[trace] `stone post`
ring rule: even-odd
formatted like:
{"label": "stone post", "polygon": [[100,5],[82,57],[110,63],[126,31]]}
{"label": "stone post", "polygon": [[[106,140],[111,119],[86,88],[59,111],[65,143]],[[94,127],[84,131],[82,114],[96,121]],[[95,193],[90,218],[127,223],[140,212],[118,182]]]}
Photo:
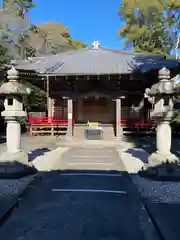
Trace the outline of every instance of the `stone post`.
{"label": "stone post", "polygon": [[163,169],[163,175],[164,173],[164,169],[168,166],[177,165],[179,159],[175,155],[171,153],[171,128],[170,123],[172,119],[173,115],[173,100],[172,98],[174,94],[173,85],[170,80],[170,70],[164,68],[159,71],[159,82],[146,91],[148,96],[153,97],[154,101],[154,108],[151,114],[151,118],[157,122],[156,135],[156,151],[150,155],[148,159],[148,163],[147,168],[153,168],[157,167]]}
{"label": "stone post", "polygon": [[68,123],[67,136],[68,138],[72,138],[73,136],[73,101],[72,99],[68,99],[67,101],[68,109]]}
{"label": "stone post", "polygon": [[13,66],[7,73],[7,77],[9,81],[3,84],[0,88],[0,95],[5,98],[4,102],[5,110],[1,114],[5,119],[7,123],[6,136],[6,145],[7,147],[5,152],[0,155],[0,177],[6,178],[14,178],[14,177],[18,178],[26,175],[35,172],[35,170],[32,165],[32,164],[28,162],[28,156],[21,148],[21,126],[20,122],[22,118],[26,117],[26,113],[23,109],[23,96],[28,95],[30,91],[24,85],[18,82],[19,77],[18,72]]}

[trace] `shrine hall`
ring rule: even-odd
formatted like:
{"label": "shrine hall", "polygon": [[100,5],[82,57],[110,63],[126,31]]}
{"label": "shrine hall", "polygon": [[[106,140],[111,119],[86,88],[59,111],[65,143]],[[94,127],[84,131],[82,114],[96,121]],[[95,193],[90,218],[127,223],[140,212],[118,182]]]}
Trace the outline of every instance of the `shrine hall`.
{"label": "shrine hall", "polygon": [[[83,137],[85,128],[92,123],[101,127],[104,133],[102,138],[120,138],[126,129],[140,128],[150,129],[153,123],[150,118],[150,112],[153,107],[147,99],[144,93],[146,88],[149,88],[158,81],[158,70],[165,66],[170,69],[172,78],[178,74],[180,69],[180,61],[173,59],[167,59],[161,55],[150,55],[109,49],[101,47],[99,41],[94,41],[92,47],[51,55],[42,56],[30,58],[20,61],[14,63],[15,67],[20,73],[22,82],[24,80],[45,90],[47,95],[47,115],[39,118],[33,114],[29,115],[29,124],[36,127],[36,134],[38,131],[38,126],[46,125],[45,130],[48,124],[59,129],[65,128],[64,132],[69,137]],[[50,133],[54,134],[61,131],[51,129]],[[40,133],[44,132],[42,127]]]}

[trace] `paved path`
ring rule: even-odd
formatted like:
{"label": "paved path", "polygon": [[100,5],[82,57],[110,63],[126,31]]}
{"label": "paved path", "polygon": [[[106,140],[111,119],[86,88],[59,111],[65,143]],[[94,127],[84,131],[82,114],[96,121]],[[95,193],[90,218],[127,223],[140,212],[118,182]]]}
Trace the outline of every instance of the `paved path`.
{"label": "paved path", "polygon": [[56,169],[66,169],[81,170],[85,169],[94,170],[114,170],[125,171],[124,165],[122,163],[119,158],[118,152],[114,148],[100,147],[88,146],[90,147],[82,148],[72,148],[67,152],[63,155],[61,162],[56,166]]}
{"label": "paved path", "polygon": [[[146,240],[143,230],[146,223],[148,228],[149,219],[143,219],[143,210],[134,186],[131,181],[121,162],[115,149],[110,148],[108,149],[79,149],[75,148],[66,153],[63,158],[61,163],[59,163],[59,168],[69,168],[74,170],[55,170],[51,172],[43,174],[42,178],[37,180],[32,184],[28,188],[22,197],[17,208],[13,212],[11,216],[0,228],[0,238],[8,240],[42,240],[56,239],[67,240],[116,240],[120,239],[125,240],[130,240],[135,239],[142,240]],[[81,169],[85,168],[89,170],[78,170],[76,168]],[[77,166],[78,161],[83,162]],[[116,168],[120,171],[111,170]],[[151,239],[155,240],[157,238],[153,237]]]}
{"label": "paved path", "polygon": [[[34,177],[33,176],[29,176],[21,179],[0,179],[0,219],[8,212],[17,201],[19,194],[24,190]],[[30,154],[29,155],[29,160],[33,160],[34,159],[38,156],[42,156],[43,158],[44,153],[48,152],[53,149],[57,147],[53,138],[39,137],[31,137],[23,134],[22,139],[22,146],[25,152]],[[6,143],[2,143],[4,142],[2,137],[0,137],[0,154],[4,151],[6,150]],[[39,164],[40,166],[40,161]]]}

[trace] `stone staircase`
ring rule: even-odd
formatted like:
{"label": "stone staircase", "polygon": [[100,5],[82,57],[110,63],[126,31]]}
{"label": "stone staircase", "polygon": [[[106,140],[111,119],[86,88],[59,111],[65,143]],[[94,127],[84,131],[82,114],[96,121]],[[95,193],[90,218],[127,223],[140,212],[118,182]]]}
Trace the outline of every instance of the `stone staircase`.
{"label": "stone staircase", "polygon": [[[115,136],[114,133],[114,129],[112,124],[104,124],[102,125],[103,131],[103,140],[113,140]],[[74,126],[74,138],[77,139],[84,139],[84,130],[87,126],[87,124],[78,124]]]}

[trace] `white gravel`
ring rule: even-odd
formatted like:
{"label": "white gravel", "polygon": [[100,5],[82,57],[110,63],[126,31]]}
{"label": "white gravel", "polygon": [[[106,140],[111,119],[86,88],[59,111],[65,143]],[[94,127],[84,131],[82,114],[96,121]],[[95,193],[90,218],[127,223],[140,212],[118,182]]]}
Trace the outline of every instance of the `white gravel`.
{"label": "white gravel", "polygon": [[23,191],[27,186],[34,178],[34,176],[29,176],[24,178],[15,180],[7,179],[0,179],[0,201],[10,197],[15,197],[19,195],[19,193]]}
{"label": "white gravel", "polygon": [[[54,143],[54,139],[47,138],[35,138],[26,136],[22,136],[22,146],[26,153],[27,152],[31,161],[41,155],[42,157],[49,151],[57,147]],[[0,179],[0,202],[10,198],[17,197],[27,186],[34,178],[34,175],[33,175],[19,179]],[[0,153],[6,150],[6,144],[0,144]]]}
{"label": "white gravel", "polygon": [[142,197],[142,198],[147,199],[150,201],[161,203],[180,203],[180,182],[168,182],[156,181],[152,181],[148,179],[141,178],[140,176],[136,175],[131,175],[133,181],[136,185]]}
{"label": "white gravel", "polygon": [[127,148],[123,150],[123,151],[119,149],[118,151],[121,159],[126,169],[130,175],[137,188],[143,199],[146,199],[150,201],[161,203],[180,203],[180,182],[169,182],[157,181],[153,181],[149,179],[140,177],[138,174],[138,172],[147,160],[149,154],[142,149],[132,148]]}

